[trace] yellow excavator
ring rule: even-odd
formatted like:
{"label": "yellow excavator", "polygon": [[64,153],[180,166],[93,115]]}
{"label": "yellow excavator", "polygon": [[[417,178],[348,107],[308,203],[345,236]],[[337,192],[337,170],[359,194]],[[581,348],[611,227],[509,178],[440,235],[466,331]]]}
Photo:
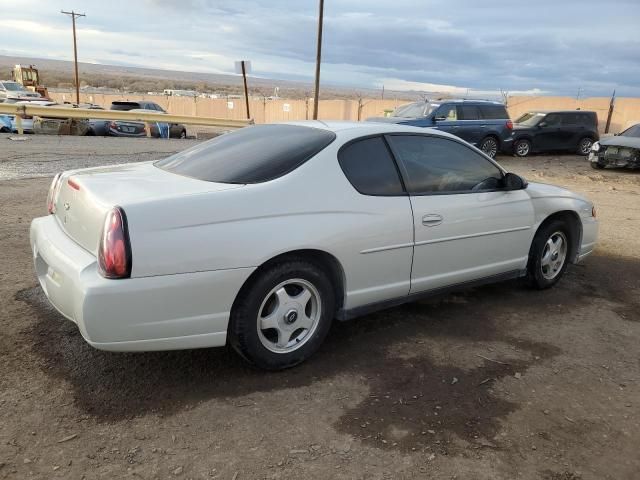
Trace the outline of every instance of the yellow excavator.
{"label": "yellow excavator", "polygon": [[38,70],[32,65],[27,66],[18,64],[11,70],[12,80],[22,85],[27,89],[38,93],[45,99],[49,99],[47,88],[40,83],[40,78]]}

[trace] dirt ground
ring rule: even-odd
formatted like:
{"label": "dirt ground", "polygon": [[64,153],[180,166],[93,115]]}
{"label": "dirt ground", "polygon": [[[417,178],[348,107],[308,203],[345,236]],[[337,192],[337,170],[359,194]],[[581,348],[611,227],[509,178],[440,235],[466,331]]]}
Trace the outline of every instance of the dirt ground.
{"label": "dirt ground", "polygon": [[[72,323],[63,319],[43,299],[31,265],[28,230],[31,219],[44,214],[49,177],[59,168],[127,160],[158,158],[185,145],[173,141],[122,139],[69,138],[61,140],[33,138],[21,144],[0,138],[0,206],[0,479],[42,478],[223,479],[467,479],[622,480],[640,477],[640,173],[622,170],[593,171],[583,158],[572,156],[535,156],[528,159],[498,158],[503,165],[531,180],[565,185],[595,200],[601,224],[601,239],[596,253],[583,264],[572,267],[555,289],[539,292],[526,289],[518,282],[508,282],[389,310],[344,323],[336,322],[322,350],[306,364],[278,374],[251,370],[229,349],[133,354],[104,353],[87,346]],[[34,158],[41,178],[26,178]]]}

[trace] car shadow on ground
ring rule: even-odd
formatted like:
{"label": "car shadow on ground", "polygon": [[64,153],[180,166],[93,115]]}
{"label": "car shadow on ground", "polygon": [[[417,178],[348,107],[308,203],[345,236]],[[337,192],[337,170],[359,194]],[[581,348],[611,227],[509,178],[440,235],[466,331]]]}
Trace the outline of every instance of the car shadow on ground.
{"label": "car shadow on ground", "polygon": [[[304,364],[284,372],[268,373],[250,368],[229,348],[147,353],[113,353],[97,351],[84,342],[75,325],[63,319],[49,304],[37,286],[17,292],[16,299],[31,305],[35,323],[23,332],[44,372],[51,377],[69,382],[73,389],[76,407],[100,421],[110,422],[148,414],[169,415],[209,399],[232,400],[256,393],[307,386],[340,375],[352,375],[368,383],[369,395],[339,419],[335,428],[380,447],[411,451],[421,448],[425,436],[442,435],[441,449],[451,448],[444,439],[452,434],[469,441],[493,438],[499,427],[499,420],[520,407],[494,393],[493,384],[502,378],[522,374],[534,363],[543,362],[561,353],[558,346],[512,335],[512,323],[536,321],[551,312],[586,304],[596,297],[619,303],[621,317],[629,321],[639,321],[640,302],[632,290],[621,285],[621,279],[633,286],[640,282],[640,262],[628,258],[595,256],[585,265],[573,266],[558,286],[546,291],[529,290],[516,280],[395,308],[348,322],[335,322],[325,344],[315,356]],[[449,348],[471,349],[479,345],[507,344],[509,358],[496,353],[492,358],[475,354],[476,363],[461,368],[455,361],[450,366],[434,360],[428,349],[435,342]]]}

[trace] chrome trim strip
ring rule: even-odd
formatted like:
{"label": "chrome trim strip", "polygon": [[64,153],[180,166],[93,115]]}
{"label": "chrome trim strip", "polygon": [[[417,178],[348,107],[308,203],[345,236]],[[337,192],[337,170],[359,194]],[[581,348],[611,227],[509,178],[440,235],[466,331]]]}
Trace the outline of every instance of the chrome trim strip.
{"label": "chrome trim strip", "polygon": [[418,246],[445,242],[455,240],[478,237],[494,235],[513,232],[527,230],[531,229],[531,226],[527,226],[523,227],[519,227],[508,229],[498,230],[458,236],[452,237],[447,237],[430,240],[426,240],[414,243],[414,246]]}
{"label": "chrome trim strip", "polygon": [[519,231],[527,230],[531,229],[531,226],[526,226],[524,227],[519,227],[508,229],[499,230],[451,237],[447,237],[431,240],[426,240],[422,241],[378,247],[362,250],[361,254],[375,253],[385,251],[422,245],[440,243],[455,240],[478,237],[494,235]]}
{"label": "chrome trim strip", "polygon": [[360,252],[362,254],[374,253],[378,252],[391,250],[403,248],[411,247],[415,246],[413,242],[408,243],[400,244],[366,249]]}

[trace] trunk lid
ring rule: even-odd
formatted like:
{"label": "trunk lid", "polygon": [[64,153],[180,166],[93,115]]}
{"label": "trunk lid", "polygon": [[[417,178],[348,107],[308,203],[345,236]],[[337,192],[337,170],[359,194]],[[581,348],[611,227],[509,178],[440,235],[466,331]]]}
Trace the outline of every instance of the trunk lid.
{"label": "trunk lid", "polygon": [[96,255],[98,244],[106,214],[114,206],[118,205],[126,211],[128,205],[173,197],[213,192],[242,187],[242,185],[207,182],[171,173],[154,166],[152,162],[144,162],[130,164],[86,169],[64,172],[55,199],[55,215],[66,234],[88,251]]}

